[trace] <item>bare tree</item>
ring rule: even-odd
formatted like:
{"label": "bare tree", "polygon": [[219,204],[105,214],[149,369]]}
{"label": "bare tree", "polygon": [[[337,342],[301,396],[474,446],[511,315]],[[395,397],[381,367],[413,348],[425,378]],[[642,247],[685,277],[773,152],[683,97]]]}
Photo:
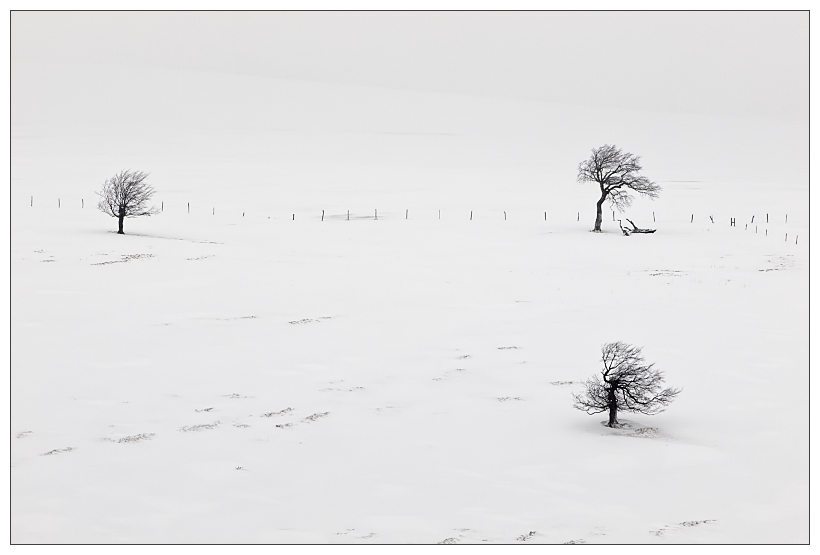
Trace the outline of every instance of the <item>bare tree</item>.
{"label": "bare tree", "polygon": [[620,427],[617,418],[618,411],[654,414],[662,412],[682,390],[671,388],[662,389],[663,373],[659,370],[654,369],[654,364],[645,364],[640,348],[619,341],[603,345],[602,350],[603,367],[600,377],[596,375],[585,381],[585,391],[581,394],[573,394],[575,408],[591,414],[609,412],[608,427]]}
{"label": "bare tree", "polygon": [[614,145],[606,145],[592,150],[591,158],[580,163],[578,169],[578,182],[597,182],[602,193],[596,205],[596,219],[593,231],[600,232],[602,220],[602,205],[608,197],[612,206],[620,211],[632,204],[632,197],[629,193],[629,189],[653,199],[658,197],[661,187],[638,173],[642,170],[639,156],[623,152]]}
{"label": "bare tree", "polygon": [[149,174],[137,171],[125,170],[113,176],[104,183],[101,190],[96,193],[100,198],[98,208],[107,215],[118,218],[119,223],[118,234],[123,234],[123,223],[125,218],[154,215],[160,212],[154,207],[148,208],[147,204],[154,193],[153,187],[144,182]]}

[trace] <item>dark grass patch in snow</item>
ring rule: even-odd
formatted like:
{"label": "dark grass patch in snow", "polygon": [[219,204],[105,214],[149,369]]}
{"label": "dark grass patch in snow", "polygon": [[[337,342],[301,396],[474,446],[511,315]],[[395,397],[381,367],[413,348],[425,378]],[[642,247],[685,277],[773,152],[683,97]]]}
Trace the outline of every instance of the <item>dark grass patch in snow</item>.
{"label": "dark grass patch in snow", "polygon": [[658,428],[645,427],[643,428],[639,428],[632,432],[626,435],[632,437],[653,438],[658,437]]}
{"label": "dark grass patch in snow", "polygon": [[151,258],[155,256],[152,254],[135,254],[131,255],[123,255],[122,260],[108,261],[97,263],[93,263],[90,265],[107,265],[111,264],[124,263],[134,260],[146,258]]}
{"label": "dark grass patch in snow", "polygon": [[215,407],[207,407],[209,408],[199,409],[195,409],[195,412],[209,412],[215,409],[213,408]]}
{"label": "dark grass patch in snow", "polygon": [[69,452],[73,451],[77,448],[73,447],[67,447],[65,448],[61,448],[52,450],[48,452],[42,454],[42,456],[46,456]]}
{"label": "dark grass patch in snow", "polygon": [[685,272],[680,271],[676,270],[647,270],[648,275],[653,276],[664,276],[681,277],[685,275]]}
{"label": "dark grass patch in snow", "polygon": [[279,411],[271,412],[267,412],[260,416],[267,418],[268,418],[276,416],[281,416],[293,411],[294,409],[290,407],[288,407],[284,409]]}
{"label": "dark grass patch in snow", "polygon": [[33,434],[33,431],[25,431],[18,433],[16,436],[17,439],[21,439],[27,437],[32,434]]}
{"label": "dark grass patch in snow", "polygon": [[689,528],[705,524],[716,522],[716,520],[710,519],[705,520],[695,521],[687,521],[671,525],[665,525],[660,528],[661,529],[648,531],[649,533],[659,537],[670,531],[680,530],[684,528]]}
{"label": "dark grass patch in snow", "polygon": [[577,383],[573,381],[554,381],[549,383],[552,385],[557,386],[571,385]]}
{"label": "dark grass patch in snow", "polygon": [[211,424],[201,424],[190,426],[184,426],[179,429],[179,431],[184,432],[200,431],[202,430],[215,429],[221,422],[217,421]]}
{"label": "dark grass patch in snow", "polygon": [[324,317],[320,317],[315,319],[304,319],[287,322],[293,325],[299,325],[313,323],[317,323],[323,320],[328,320],[333,318],[325,315]]}
{"label": "dark grass patch in snow", "polygon": [[153,433],[141,433],[136,435],[128,436],[124,437],[117,440],[117,443],[134,443],[142,441],[149,440],[156,434]]}
{"label": "dark grass patch in snow", "polygon": [[500,397],[496,399],[500,402],[511,401],[523,401],[524,399],[520,397]]}
{"label": "dark grass patch in snow", "polygon": [[306,417],[305,418],[304,420],[313,422],[321,418],[327,417],[329,414],[329,412],[326,412],[322,413],[315,413]]}
{"label": "dark grass patch in snow", "polygon": [[630,421],[622,420],[616,426],[611,428],[607,426],[608,421],[601,421],[601,425],[607,428],[614,435],[626,437],[646,438],[649,439],[663,437],[663,435],[657,428],[642,426]]}
{"label": "dark grass patch in snow", "polygon": [[526,534],[524,534],[516,538],[517,541],[525,542],[531,539],[537,532],[535,531],[531,531]]}
{"label": "dark grass patch in snow", "polygon": [[516,350],[520,348],[516,346],[509,346],[507,347],[498,347],[498,350]]}

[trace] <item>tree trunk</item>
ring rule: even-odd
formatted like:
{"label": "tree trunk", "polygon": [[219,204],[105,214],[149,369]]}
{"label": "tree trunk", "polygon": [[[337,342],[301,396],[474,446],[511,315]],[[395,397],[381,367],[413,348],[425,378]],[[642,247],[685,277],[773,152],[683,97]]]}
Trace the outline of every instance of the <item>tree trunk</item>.
{"label": "tree trunk", "polygon": [[619,427],[619,423],[617,419],[617,405],[610,405],[609,410],[609,420],[607,426],[613,428]]}
{"label": "tree trunk", "polygon": [[617,388],[617,382],[611,383],[607,395],[607,402],[609,410],[609,418],[607,426],[613,428],[619,427],[619,423],[617,419],[617,410],[618,406],[617,399],[615,392]]}
{"label": "tree trunk", "polygon": [[124,218],[125,218],[124,214],[120,214],[118,217],[118,234],[124,234],[123,228]]}
{"label": "tree trunk", "polygon": [[595,225],[593,231],[599,232],[601,231],[602,217],[602,205],[607,195],[603,194],[599,200],[596,205],[596,211],[597,209],[596,216]]}

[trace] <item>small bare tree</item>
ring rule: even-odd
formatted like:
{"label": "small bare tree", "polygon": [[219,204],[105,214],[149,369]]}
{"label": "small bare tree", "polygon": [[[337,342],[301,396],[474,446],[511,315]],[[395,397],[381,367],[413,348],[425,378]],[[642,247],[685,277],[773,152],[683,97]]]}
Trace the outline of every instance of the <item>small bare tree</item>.
{"label": "small bare tree", "polygon": [[603,345],[602,350],[603,367],[600,377],[596,375],[585,381],[585,391],[581,394],[573,394],[575,408],[591,414],[609,412],[608,427],[620,427],[617,417],[618,411],[654,414],[662,412],[682,390],[671,388],[662,389],[663,373],[659,370],[654,369],[654,364],[645,364],[640,348],[619,341]]}
{"label": "small bare tree", "polygon": [[661,187],[638,173],[642,170],[639,156],[623,152],[614,145],[606,145],[592,150],[591,158],[580,163],[578,169],[578,182],[597,182],[602,193],[596,205],[596,219],[593,231],[600,232],[602,220],[602,205],[608,197],[612,206],[620,211],[631,205],[632,197],[629,193],[630,190],[653,199],[657,198]]}
{"label": "small bare tree", "polygon": [[125,218],[154,215],[160,212],[154,207],[149,208],[147,204],[155,191],[152,186],[148,185],[145,181],[149,175],[143,172],[124,170],[113,176],[104,183],[101,190],[96,193],[100,198],[98,208],[107,215],[117,218],[119,223],[118,234],[123,234],[123,223]]}

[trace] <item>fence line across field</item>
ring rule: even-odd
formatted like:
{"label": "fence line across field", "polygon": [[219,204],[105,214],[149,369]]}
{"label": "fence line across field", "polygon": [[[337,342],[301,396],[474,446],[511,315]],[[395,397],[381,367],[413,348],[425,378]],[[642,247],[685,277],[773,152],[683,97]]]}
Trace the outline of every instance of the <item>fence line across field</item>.
{"label": "fence line across field", "polygon": [[[463,221],[483,220],[494,219],[501,221],[514,220],[514,216],[524,212],[538,214],[542,213],[534,210],[521,210],[510,212],[501,209],[481,211],[462,209],[464,210],[450,210],[445,215],[449,221],[462,219],[458,214],[463,215]],[[350,221],[355,220],[390,220],[403,219],[396,215],[397,211],[383,212],[380,218],[378,209],[374,209],[370,216],[365,212],[352,212],[348,210],[338,213],[330,213],[323,209],[318,209],[314,218],[320,222],[338,220]],[[707,218],[711,224],[715,224],[714,215],[700,216],[696,218],[696,214],[690,213],[689,223],[705,223]],[[227,210],[220,213],[229,216],[234,213],[244,218],[247,211]],[[586,218],[593,219],[594,214],[585,216],[582,220],[580,211],[576,211],[576,222],[584,224]],[[672,218],[659,220],[662,223],[683,223],[685,219]],[[737,217],[728,217],[728,227],[737,227]],[[288,219],[284,217],[259,214],[265,219],[273,220]],[[768,211],[765,215],[766,224],[776,224],[777,222],[771,219],[772,214]],[[749,231],[749,224],[754,224],[757,214],[752,214],[749,223],[744,225],[744,230]],[[290,220],[296,221],[296,214],[308,215],[307,211],[300,212],[288,212],[291,216]],[[192,202],[185,202],[185,213],[192,214]],[[549,211],[543,211],[543,221],[550,222]],[[62,197],[56,197],[57,208],[63,208]],[[404,209],[404,220],[410,220],[410,209]],[[652,210],[651,214],[653,223],[659,222],[656,212]],[[30,195],[30,207],[35,208],[35,195]],[[163,199],[160,203],[160,213],[165,213],[165,203]],[[432,219],[442,220],[442,209],[437,209],[437,217]],[[784,213],[782,223],[788,225],[788,213]],[[85,199],[80,197],[80,208],[85,210]],[[211,216],[216,216],[216,207],[211,204]],[[613,221],[618,221],[615,211],[611,211]],[[526,218],[527,221],[537,221],[541,216],[531,218]],[[432,211],[422,210],[425,215],[436,213]],[[768,237],[768,229],[764,229],[764,235]],[[422,216],[420,220],[429,221],[429,219]],[[758,225],[755,225],[755,233],[758,233]],[[624,220],[626,214],[620,214]],[[306,219],[314,219],[309,215]],[[194,213],[200,213],[197,208]],[[795,234],[795,243],[798,238]]]}

